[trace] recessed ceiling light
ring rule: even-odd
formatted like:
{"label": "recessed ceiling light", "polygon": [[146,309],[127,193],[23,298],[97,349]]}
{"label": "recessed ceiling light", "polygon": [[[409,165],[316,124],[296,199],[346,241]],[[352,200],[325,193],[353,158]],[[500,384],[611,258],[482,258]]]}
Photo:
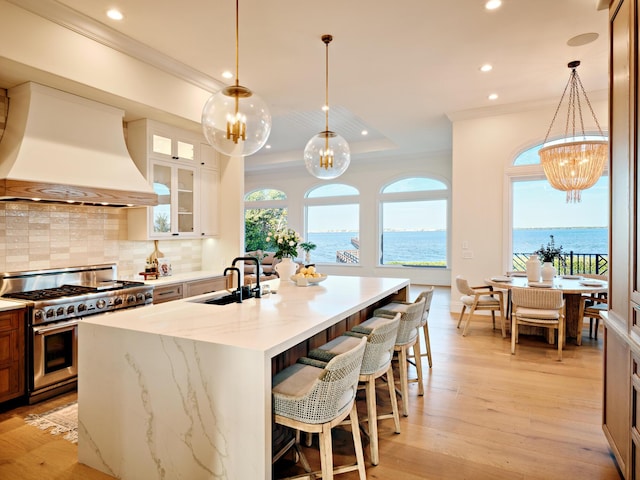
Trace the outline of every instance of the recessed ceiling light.
{"label": "recessed ceiling light", "polygon": [[493,10],[498,8],[501,6],[502,2],[501,0],[490,0],[485,3],[485,8],[488,10]]}
{"label": "recessed ceiling light", "polygon": [[113,20],[121,20],[123,19],[123,15],[119,10],[115,9],[111,9],[107,11],[107,16]]}
{"label": "recessed ceiling light", "polygon": [[265,146],[266,149],[271,149],[271,145],[268,144],[266,145]]}
{"label": "recessed ceiling light", "polygon": [[498,99],[498,95],[494,93],[493,93],[488,96],[488,99],[493,101],[494,100]]}
{"label": "recessed ceiling light", "polygon": [[365,136],[368,135],[368,131],[366,130],[362,130],[361,133],[361,135]]}
{"label": "recessed ceiling light", "polygon": [[329,106],[327,105],[323,105],[322,107],[322,111],[326,111],[325,112],[329,110]]}
{"label": "recessed ceiling light", "polygon": [[492,70],[493,69],[492,65],[488,64],[485,64],[481,66],[480,69],[482,72],[488,72]]}
{"label": "recessed ceiling light", "polygon": [[233,73],[229,71],[224,71],[222,74],[223,78],[228,79],[234,78],[233,77]]}
{"label": "recessed ceiling light", "polygon": [[581,46],[590,43],[594,42],[599,37],[598,33],[593,32],[591,33],[586,33],[575,36],[571,38],[567,41],[567,46]]}

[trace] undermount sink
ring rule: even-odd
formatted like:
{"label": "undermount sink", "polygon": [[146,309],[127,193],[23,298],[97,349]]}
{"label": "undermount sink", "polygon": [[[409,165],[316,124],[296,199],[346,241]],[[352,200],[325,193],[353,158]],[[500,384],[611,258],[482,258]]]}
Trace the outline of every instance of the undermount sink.
{"label": "undermount sink", "polygon": [[219,297],[214,298],[204,301],[203,303],[215,305],[226,305],[232,303],[237,303],[238,301],[238,296],[235,294],[228,294],[230,295],[226,295]]}

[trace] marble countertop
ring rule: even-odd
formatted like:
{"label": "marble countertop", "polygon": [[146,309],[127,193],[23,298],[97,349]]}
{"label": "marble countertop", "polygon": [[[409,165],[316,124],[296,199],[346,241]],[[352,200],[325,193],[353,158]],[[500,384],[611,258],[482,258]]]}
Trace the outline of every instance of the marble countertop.
{"label": "marble countertop", "polygon": [[383,298],[409,285],[408,279],[332,276],[320,284],[300,288],[290,281],[282,281],[277,292],[258,299],[254,298],[244,300],[241,304],[215,305],[203,304],[204,300],[215,297],[215,293],[102,315],[88,317],[80,324],[90,324],[170,337],[189,339],[259,351],[270,356],[274,356],[334,324],[336,319],[345,317],[360,310],[364,306]]}
{"label": "marble countertop", "polygon": [[5,311],[18,309],[26,307],[25,306],[25,304],[21,302],[17,301],[4,300],[0,300],[0,311]]}

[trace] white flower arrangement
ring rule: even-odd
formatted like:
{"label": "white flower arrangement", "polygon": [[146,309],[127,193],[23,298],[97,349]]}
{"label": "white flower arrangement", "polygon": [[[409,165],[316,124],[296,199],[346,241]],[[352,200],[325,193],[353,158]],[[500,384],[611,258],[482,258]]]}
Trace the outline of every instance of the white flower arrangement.
{"label": "white flower arrangement", "polygon": [[276,247],[275,257],[280,259],[283,258],[295,258],[298,254],[297,249],[299,243],[303,241],[302,237],[293,229],[289,228],[283,228],[285,229],[278,230],[274,232],[270,232],[266,238],[267,242],[272,244]]}

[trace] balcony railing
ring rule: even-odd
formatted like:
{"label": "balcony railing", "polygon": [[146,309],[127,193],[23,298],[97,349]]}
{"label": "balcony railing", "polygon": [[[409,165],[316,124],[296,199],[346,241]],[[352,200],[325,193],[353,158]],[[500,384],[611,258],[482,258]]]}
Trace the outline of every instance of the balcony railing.
{"label": "balcony railing", "polygon": [[[558,274],[589,274],[608,275],[608,254],[592,253],[577,253],[570,251],[569,253],[562,255],[562,260],[557,259],[553,262]],[[514,253],[513,258],[513,271],[526,271],[526,262],[530,254],[518,253]]]}

